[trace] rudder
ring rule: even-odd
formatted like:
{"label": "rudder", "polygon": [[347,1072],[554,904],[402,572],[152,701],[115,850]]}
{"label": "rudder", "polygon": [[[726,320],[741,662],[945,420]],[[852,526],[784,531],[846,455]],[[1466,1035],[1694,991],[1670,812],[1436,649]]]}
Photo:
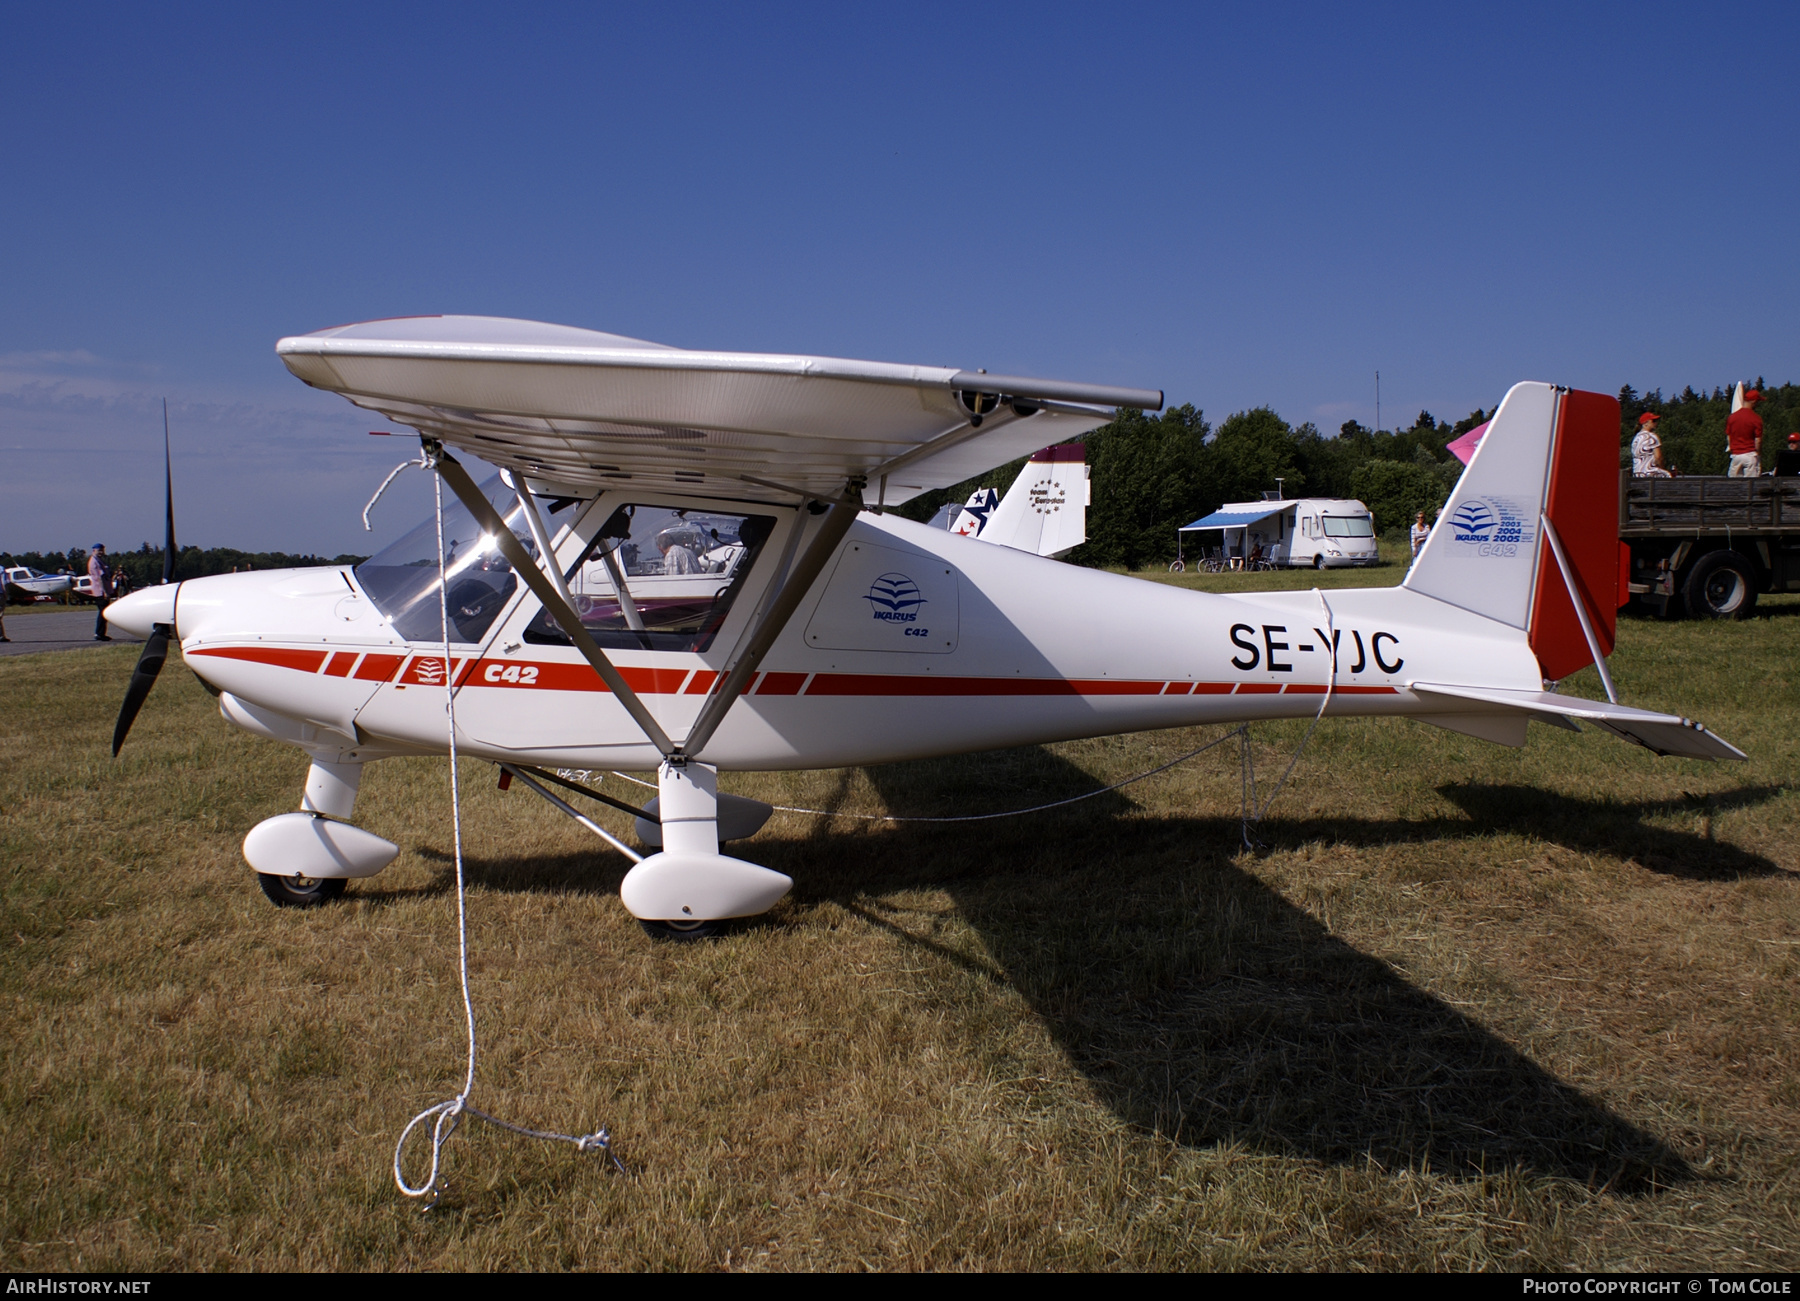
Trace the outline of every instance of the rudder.
{"label": "rudder", "polygon": [[1571,594],[1549,545],[1540,548],[1528,640],[1547,680],[1559,680],[1593,661],[1572,598],[1581,600],[1602,655],[1611,654],[1615,640],[1619,571],[1618,503],[1620,406],[1614,397],[1572,389],[1561,396],[1544,513],[1553,527],[1574,575],[1576,591]]}

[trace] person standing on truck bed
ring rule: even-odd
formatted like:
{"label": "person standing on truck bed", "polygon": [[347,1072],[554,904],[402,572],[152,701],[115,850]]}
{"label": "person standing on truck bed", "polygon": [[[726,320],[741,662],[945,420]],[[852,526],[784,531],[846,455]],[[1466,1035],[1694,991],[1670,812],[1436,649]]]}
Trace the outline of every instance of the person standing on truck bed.
{"label": "person standing on truck bed", "polygon": [[1726,429],[1730,459],[1728,475],[1732,477],[1758,477],[1761,472],[1760,450],[1763,431],[1763,420],[1753,407],[1761,400],[1760,390],[1748,389],[1743,394],[1743,406],[1728,418]]}
{"label": "person standing on truck bed", "polygon": [[1662,445],[1654,427],[1660,418],[1656,413],[1646,412],[1639,416],[1639,431],[1632,440],[1631,448],[1634,477],[1671,477],[1670,471],[1664,467]]}
{"label": "person standing on truck bed", "polygon": [[1777,452],[1774,474],[1781,477],[1793,477],[1800,476],[1800,432],[1789,433],[1786,449]]}

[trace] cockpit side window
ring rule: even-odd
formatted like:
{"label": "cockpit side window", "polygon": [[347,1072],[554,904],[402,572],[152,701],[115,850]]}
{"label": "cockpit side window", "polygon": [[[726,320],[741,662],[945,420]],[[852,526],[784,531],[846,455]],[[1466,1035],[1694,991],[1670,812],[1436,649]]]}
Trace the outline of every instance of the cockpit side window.
{"label": "cockpit side window", "polygon": [[[708,649],[732,608],[776,522],[773,517],[629,503],[612,512],[566,577],[584,628],[604,648],[699,652]],[[547,610],[540,610],[524,631],[526,642],[568,646],[570,640]]]}
{"label": "cockpit side window", "polygon": [[[354,570],[359,584],[398,634],[410,642],[438,642],[444,634],[439,598],[437,521],[433,517]],[[446,503],[444,515],[445,564],[451,641],[478,644],[518,588],[518,580],[493,539],[482,532],[469,511],[460,502]],[[533,558],[538,552],[516,496],[495,475],[480,489]],[[560,498],[542,504],[550,537],[555,538],[560,526],[572,519],[573,500]]]}

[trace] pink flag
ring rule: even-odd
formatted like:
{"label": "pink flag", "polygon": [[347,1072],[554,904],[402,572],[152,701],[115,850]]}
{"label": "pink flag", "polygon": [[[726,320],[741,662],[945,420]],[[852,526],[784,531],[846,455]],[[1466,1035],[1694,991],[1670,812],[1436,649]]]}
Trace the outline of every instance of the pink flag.
{"label": "pink flag", "polygon": [[1462,436],[1447,444],[1446,449],[1466,466],[1471,460],[1478,445],[1488,428],[1491,421],[1479,425]]}

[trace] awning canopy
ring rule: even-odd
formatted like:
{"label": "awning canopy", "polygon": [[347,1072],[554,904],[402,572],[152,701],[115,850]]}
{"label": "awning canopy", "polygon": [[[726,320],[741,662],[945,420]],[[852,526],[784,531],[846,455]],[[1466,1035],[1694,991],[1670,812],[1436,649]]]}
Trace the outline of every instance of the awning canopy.
{"label": "awning canopy", "polygon": [[1244,527],[1280,513],[1297,503],[1292,500],[1280,500],[1249,503],[1238,503],[1225,505],[1218,510],[1185,526],[1178,531]]}

